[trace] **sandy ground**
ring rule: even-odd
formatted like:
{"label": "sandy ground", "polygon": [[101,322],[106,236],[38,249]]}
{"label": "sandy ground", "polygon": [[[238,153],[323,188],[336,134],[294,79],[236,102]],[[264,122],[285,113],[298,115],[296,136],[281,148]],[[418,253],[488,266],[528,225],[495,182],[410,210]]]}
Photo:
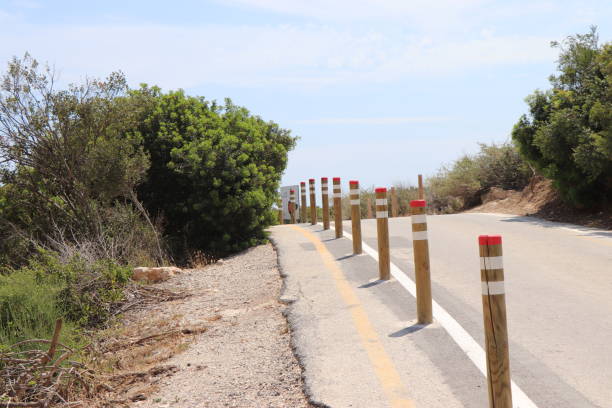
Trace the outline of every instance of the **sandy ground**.
{"label": "sandy ground", "polygon": [[278,270],[276,253],[270,244],[256,247],[211,266],[179,275],[164,283],[163,287],[176,291],[189,291],[193,296],[178,301],[163,303],[145,313],[181,320],[180,326],[206,326],[208,330],[196,336],[183,352],[175,355],[163,363],[179,367],[175,373],[160,380],[157,384],[157,391],[147,396],[146,400],[132,403],[133,407],[182,407],[309,407],[302,391],[301,369],[292,352],[287,325],[282,313],[285,306],[278,299],[282,283]]}

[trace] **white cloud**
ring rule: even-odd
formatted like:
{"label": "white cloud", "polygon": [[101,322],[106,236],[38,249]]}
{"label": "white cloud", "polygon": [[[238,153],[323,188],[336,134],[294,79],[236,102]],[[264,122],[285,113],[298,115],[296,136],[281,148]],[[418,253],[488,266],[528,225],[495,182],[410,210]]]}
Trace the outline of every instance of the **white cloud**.
{"label": "white cloud", "polygon": [[488,31],[473,39],[447,39],[413,35],[393,35],[383,32],[340,29],[326,25],[231,26],[213,25],[194,27],[159,25],[37,26],[15,24],[0,32],[0,58],[5,60],[14,55],[22,55],[26,50],[40,60],[46,60],[62,69],[63,81],[77,81],[84,75],[103,76],[114,70],[122,69],[131,81],[157,84],[165,88],[189,88],[210,83],[250,86],[278,85],[299,88],[309,88],[341,83],[386,82],[433,75],[446,75],[484,67],[534,63],[553,60],[554,56],[548,45],[548,38],[521,36],[497,36]]}
{"label": "white cloud", "polygon": [[28,9],[37,9],[42,8],[42,4],[40,2],[31,0],[15,0],[11,1],[11,4],[17,7]]}
{"label": "white cloud", "polygon": [[422,116],[424,117],[382,117],[348,118],[331,118],[309,119],[291,121],[295,124],[310,125],[390,125],[412,123],[430,123],[447,121],[453,119],[450,117]]}
{"label": "white cloud", "polygon": [[230,3],[285,14],[318,19],[323,21],[338,20],[344,21],[351,20],[392,19],[428,20],[430,22],[434,20],[445,20],[450,16],[456,16],[476,7],[489,2],[485,0],[380,0],[285,0],[223,0],[224,4]]}

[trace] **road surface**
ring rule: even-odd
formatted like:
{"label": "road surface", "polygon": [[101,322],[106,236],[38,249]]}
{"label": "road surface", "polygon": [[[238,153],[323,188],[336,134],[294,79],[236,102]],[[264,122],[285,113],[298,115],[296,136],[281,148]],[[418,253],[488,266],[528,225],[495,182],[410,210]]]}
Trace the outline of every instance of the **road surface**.
{"label": "road surface", "polygon": [[[272,236],[279,251],[280,265],[287,277],[287,292],[298,299],[290,309],[289,318],[294,331],[296,350],[304,363],[306,382],[314,400],[335,407],[404,407],[483,407],[488,405],[485,378],[456,336],[463,336],[483,347],[483,338],[481,293],[477,236],[481,234],[502,234],[503,241],[512,378],[525,398],[515,396],[515,407],[612,407],[612,232],[547,222],[535,218],[488,214],[459,214],[428,217],[433,298],[461,328],[463,334],[449,333],[448,322],[438,321],[424,328],[415,325],[415,300],[396,279],[386,283],[377,282],[377,263],[370,255],[350,256],[352,246],[349,238],[333,239],[333,229],[324,232],[320,225],[279,226],[274,228]],[[392,263],[409,278],[414,279],[410,218],[389,218]],[[376,220],[362,220],[363,243],[376,250]],[[350,221],[346,221],[343,228],[350,234]],[[333,263],[325,259],[326,250]]]}

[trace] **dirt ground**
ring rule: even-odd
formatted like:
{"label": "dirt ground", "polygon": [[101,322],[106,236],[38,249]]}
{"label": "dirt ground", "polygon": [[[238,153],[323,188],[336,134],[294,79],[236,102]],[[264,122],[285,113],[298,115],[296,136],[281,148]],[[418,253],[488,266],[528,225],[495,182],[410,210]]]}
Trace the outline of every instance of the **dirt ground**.
{"label": "dirt ground", "polygon": [[483,204],[465,212],[483,212],[533,216],[552,221],[562,222],[598,228],[612,229],[612,208],[603,208],[587,210],[575,209],[563,202],[552,186],[551,181],[540,177],[534,177],[528,186],[521,191],[512,191],[493,188],[490,192],[483,196]]}
{"label": "dirt ground", "polygon": [[173,291],[191,295],[183,299],[155,304],[137,312],[128,313],[122,327],[107,335],[132,339],[106,355],[106,363],[113,368],[113,386],[122,389],[121,395],[113,395],[109,406],[153,407],[157,408],[176,407],[187,408],[194,407],[310,407],[302,391],[302,370],[292,352],[287,324],[282,312],[286,306],[278,301],[282,283],[277,266],[276,254],[271,244],[256,247],[207,267],[187,271],[157,286]]}

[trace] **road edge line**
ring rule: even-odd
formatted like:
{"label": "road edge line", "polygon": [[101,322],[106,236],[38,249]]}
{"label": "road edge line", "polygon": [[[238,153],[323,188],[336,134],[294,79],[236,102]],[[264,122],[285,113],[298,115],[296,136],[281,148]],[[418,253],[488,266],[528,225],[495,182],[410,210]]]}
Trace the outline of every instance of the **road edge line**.
{"label": "road edge line", "polygon": [[[484,350],[476,341],[443,307],[439,305],[435,299],[432,299],[433,305],[433,313],[434,317],[447,332],[450,336],[486,378],[487,374],[486,363],[486,356]],[[539,408],[512,379],[511,385],[513,396],[513,408]],[[412,296],[416,298],[416,286],[413,280],[404,273],[404,272],[391,261],[391,274]],[[378,255],[377,251],[362,241],[362,250],[378,262]],[[350,233],[344,231],[344,237],[352,241],[353,237]]]}

